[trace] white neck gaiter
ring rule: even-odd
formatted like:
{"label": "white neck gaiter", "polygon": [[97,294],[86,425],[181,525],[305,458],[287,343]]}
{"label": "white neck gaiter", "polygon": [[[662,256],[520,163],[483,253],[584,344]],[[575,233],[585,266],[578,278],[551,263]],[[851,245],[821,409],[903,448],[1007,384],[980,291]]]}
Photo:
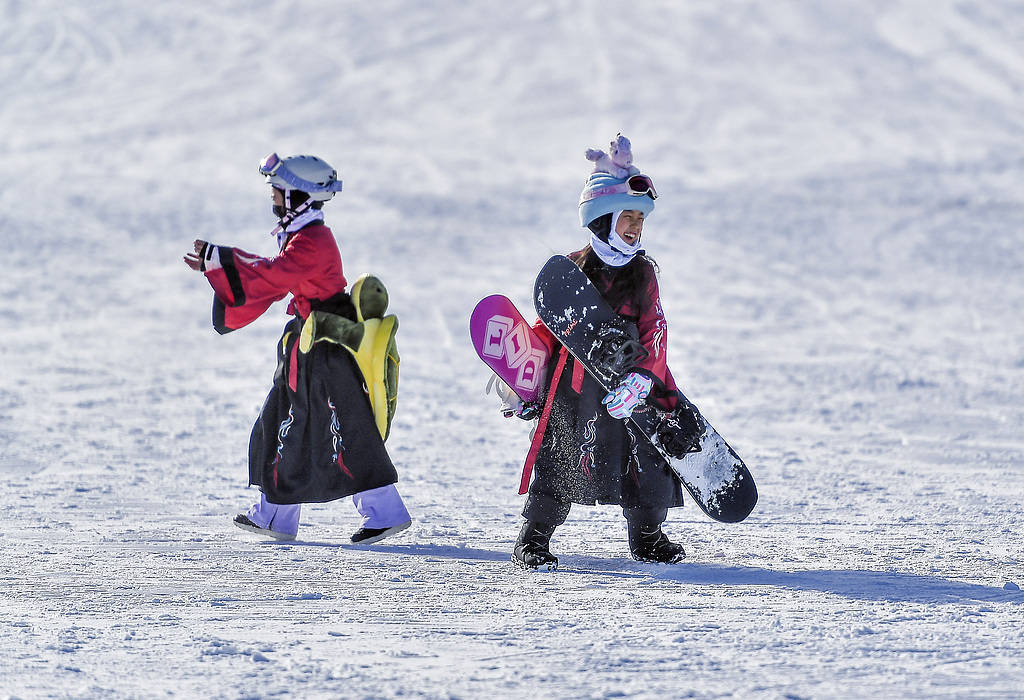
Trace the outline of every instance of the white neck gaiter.
{"label": "white neck gaiter", "polygon": [[283,249],[289,235],[313,221],[318,220],[323,220],[324,216],[322,209],[309,208],[294,218],[283,222],[283,228],[280,224],[272,232],[276,237],[280,249]]}
{"label": "white neck gaiter", "polygon": [[609,233],[609,242],[605,242],[592,233],[591,238],[591,247],[600,259],[611,267],[621,267],[629,263],[636,255],[644,252],[641,248],[641,238],[632,246],[626,244],[615,231],[621,211],[614,213]]}

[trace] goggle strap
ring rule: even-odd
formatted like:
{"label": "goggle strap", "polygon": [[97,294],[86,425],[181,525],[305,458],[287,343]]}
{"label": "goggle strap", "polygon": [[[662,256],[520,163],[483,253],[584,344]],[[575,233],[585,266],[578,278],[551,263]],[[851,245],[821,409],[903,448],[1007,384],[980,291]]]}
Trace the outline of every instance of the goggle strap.
{"label": "goggle strap", "polygon": [[279,177],[294,188],[307,192],[342,192],[342,181],[336,178],[327,184],[323,185],[306,180],[298,176],[288,169],[284,162],[276,153],[272,153],[262,160],[258,172],[268,177]]}
{"label": "goggle strap", "polygon": [[[650,178],[644,175],[633,175],[624,182],[584,192],[581,196],[580,200],[580,204],[587,202],[602,196],[613,194],[627,193],[633,196],[641,196],[650,195],[653,199],[657,199],[657,193]],[[644,186],[643,190],[633,187],[628,183],[637,178]]]}
{"label": "goggle strap", "polygon": [[294,188],[307,192],[338,192],[342,191],[342,181],[336,179],[325,185],[314,183],[299,177],[290,171],[282,161],[273,176],[279,177]]}
{"label": "goggle strap", "polygon": [[588,201],[604,196],[612,194],[623,193],[628,190],[627,186],[624,182],[619,184],[613,185],[584,192],[581,196],[581,204]]}

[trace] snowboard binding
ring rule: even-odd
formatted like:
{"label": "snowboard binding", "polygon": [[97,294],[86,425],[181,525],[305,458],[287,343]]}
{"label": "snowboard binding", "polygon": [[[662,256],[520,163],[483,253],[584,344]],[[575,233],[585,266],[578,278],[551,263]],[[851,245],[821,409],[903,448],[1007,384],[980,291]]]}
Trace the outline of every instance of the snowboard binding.
{"label": "snowboard binding", "polygon": [[673,412],[666,414],[658,426],[657,431],[658,441],[666,453],[675,458],[680,458],[689,453],[702,451],[699,441],[706,428],[706,424],[696,411],[692,410],[686,402],[680,402],[679,406]]}
{"label": "snowboard binding", "polygon": [[[521,419],[528,421],[538,417],[542,411],[543,407],[543,403],[539,402],[523,402],[521,409],[519,411],[512,414]],[[505,417],[509,417],[507,413]]]}
{"label": "snowboard binding", "polygon": [[636,328],[631,324],[609,324],[602,327],[598,332],[589,356],[602,373],[602,379],[611,384],[649,356],[649,352],[638,340]]}
{"label": "snowboard binding", "polygon": [[523,401],[498,375],[492,375],[486,386],[485,393],[490,394],[492,389],[502,402],[501,413],[506,418],[517,417],[524,420],[532,420],[541,413],[543,406],[543,396],[534,401]]}

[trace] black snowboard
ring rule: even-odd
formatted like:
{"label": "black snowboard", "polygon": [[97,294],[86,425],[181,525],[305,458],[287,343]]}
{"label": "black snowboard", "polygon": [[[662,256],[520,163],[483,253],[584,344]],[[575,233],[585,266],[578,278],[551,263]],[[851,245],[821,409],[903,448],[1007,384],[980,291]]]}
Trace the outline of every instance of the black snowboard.
{"label": "black snowboard", "polygon": [[[722,522],[740,522],[748,516],[757,502],[757,490],[749,470],[735,452],[703,417],[681,391],[678,395],[680,408],[672,414],[646,404],[635,409],[630,419],[659,451],[700,508],[712,519]],[[637,342],[635,326],[616,314],[589,279],[574,262],[564,256],[554,256],[545,264],[536,281],[534,300],[539,317],[552,333],[606,390],[614,388],[625,373],[646,356],[646,350]]]}

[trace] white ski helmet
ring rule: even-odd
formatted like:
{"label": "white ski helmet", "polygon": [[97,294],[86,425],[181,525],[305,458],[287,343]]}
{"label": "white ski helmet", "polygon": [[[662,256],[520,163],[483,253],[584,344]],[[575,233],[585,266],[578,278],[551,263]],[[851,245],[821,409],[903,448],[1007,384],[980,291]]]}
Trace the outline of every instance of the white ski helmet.
{"label": "white ski helmet", "polygon": [[297,155],[281,159],[275,152],[262,159],[258,171],[265,176],[268,184],[289,194],[293,191],[304,192],[312,202],[326,202],[333,198],[336,193],[342,191],[342,181],[338,179],[336,170],[320,158],[310,155]]}

